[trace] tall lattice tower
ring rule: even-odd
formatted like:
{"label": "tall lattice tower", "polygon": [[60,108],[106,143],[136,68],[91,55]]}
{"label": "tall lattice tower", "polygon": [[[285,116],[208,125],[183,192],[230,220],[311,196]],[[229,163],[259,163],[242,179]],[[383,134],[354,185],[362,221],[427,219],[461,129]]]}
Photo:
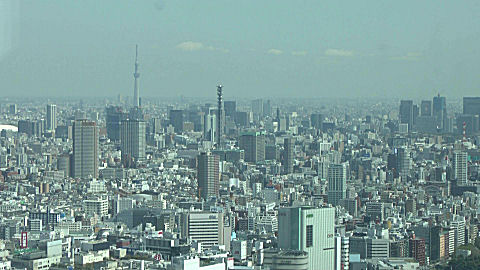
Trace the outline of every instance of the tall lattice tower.
{"label": "tall lattice tower", "polygon": [[139,65],[138,60],[138,45],[136,45],[135,64],[134,80],[134,96],[133,105],[134,107],[138,107],[140,106],[139,89],[138,83],[140,75],[140,74],[138,70]]}
{"label": "tall lattice tower", "polygon": [[217,148],[220,149],[221,147],[221,139],[222,133],[221,135],[222,125],[222,90],[223,86],[222,85],[218,85],[217,88],[217,99],[218,103],[217,112]]}

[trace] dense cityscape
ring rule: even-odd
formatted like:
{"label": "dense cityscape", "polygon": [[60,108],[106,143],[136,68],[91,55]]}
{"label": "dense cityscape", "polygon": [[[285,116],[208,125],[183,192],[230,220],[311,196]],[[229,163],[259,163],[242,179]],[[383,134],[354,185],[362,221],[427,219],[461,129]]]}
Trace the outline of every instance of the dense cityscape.
{"label": "dense cityscape", "polygon": [[480,1],[413,1],[143,0],[0,0],[0,270],[401,270],[480,270],[480,33]]}
{"label": "dense cityscape", "polygon": [[480,252],[478,211],[480,202],[480,138],[479,133],[480,97],[465,97],[459,102],[449,102],[440,94],[428,100],[333,100],[229,99],[228,86],[212,86],[210,99],[142,100],[139,88],[140,73],[137,48],[133,75],[134,87],[133,96],[90,100],[9,98],[2,104],[0,166],[0,215],[0,269],[196,269],[200,270],[295,269],[452,269],[477,269]]}

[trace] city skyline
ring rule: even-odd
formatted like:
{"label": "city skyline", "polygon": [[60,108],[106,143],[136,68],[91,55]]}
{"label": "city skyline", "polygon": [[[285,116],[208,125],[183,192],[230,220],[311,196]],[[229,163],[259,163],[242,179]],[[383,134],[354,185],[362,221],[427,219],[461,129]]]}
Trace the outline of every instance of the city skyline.
{"label": "city skyline", "polygon": [[355,270],[360,269],[463,270],[480,269],[480,90],[479,62],[480,1],[466,0],[462,3],[406,0],[398,2],[231,0],[81,0],[0,0],[0,138],[0,269],[211,270]]}
{"label": "city skyline", "polygon": [[[462,6],[451,3],[432,4],[405,1],[392,7],[373,2],[360,6],[353,4],[343,9],[336,3],[281,3],[270,1],[237,3],[231,6],[219,1],[212,1],[207,4],[194,1],[146,1],[136,4],[125,1],[102,1],[101,6],[92,1],[74,2],[34,1],[6,1],[0,12],[10,14],[4,17],[7,27],[2,37],[6,45],[0,51],[0,76],[8,92],[0,93],[5,96],[12,92],[20,96],[67,96],[71,95],[90,96],[100,93],[110,96],[118,94],[131,95],[132,54],[137,43],[142,50],[142,96],[208,96],[209,88],[220,81],[237,97],[274,96],[283,97],[330,97],[395,96],[428,97],[440,92],[449,97],[476,95],[480,78],[471,73],[477,66],[480,56],[475,48],[479,41],[474,32],[480,25],[474,14],[480,8],[475,1],[466,1]],[[223,27],[211,19],[206,19],[213,8],[218,8],[218,19],[225,23]],[[70,9],[68,17],[59,12],[45,20],[41,14]],[[391,13],[392,8],[405,10],[416,5],[403,17]],[[103,13],[113,11],[112,17],[100,24]],[[229,17],[239,20],[248,16],[252,20],[234,24]],[[295,11],[304,13],[303,21],[296,20]],[[387,15],[391,15],[388,24],[382,25]],[[340,16],[330,16],[341,11]],[[316,14],[309,10],[320,10]],[[97,40],[93,44],[86,40]],[[262,9],[270,11],[263,14]],[[115,14],[125,15],[117,18]]]}

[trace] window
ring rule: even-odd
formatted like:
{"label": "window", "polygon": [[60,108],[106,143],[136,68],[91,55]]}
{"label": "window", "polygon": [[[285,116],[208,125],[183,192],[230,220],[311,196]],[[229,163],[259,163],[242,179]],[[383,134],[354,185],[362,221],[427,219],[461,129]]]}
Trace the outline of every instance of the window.
{"label": "window", "polygon": [[312,247],[313,245],[313,225],[307,225],[306,228],[306,247]]}

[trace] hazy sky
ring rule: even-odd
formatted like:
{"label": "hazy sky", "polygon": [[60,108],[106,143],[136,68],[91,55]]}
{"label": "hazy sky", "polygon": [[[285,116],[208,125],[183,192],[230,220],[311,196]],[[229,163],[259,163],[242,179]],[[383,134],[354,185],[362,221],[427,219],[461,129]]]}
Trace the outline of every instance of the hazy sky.
{"label": "hazy sky", "polygon": [[32,95],[95,96],[133,95],[133,68],[135,44],[140,44],[140,96],[214,96],[217,82],[224,84],[225,97],[281,96],[308,97],[380,97],[387,96],[416,98],[433,96],[438,91],[447,96],[480,95],[480,0],[448,1],[430,1],[406,0],[402,1],[278,0],[114,0],[63,0],[21,1],[0,0],[0,96]]}

